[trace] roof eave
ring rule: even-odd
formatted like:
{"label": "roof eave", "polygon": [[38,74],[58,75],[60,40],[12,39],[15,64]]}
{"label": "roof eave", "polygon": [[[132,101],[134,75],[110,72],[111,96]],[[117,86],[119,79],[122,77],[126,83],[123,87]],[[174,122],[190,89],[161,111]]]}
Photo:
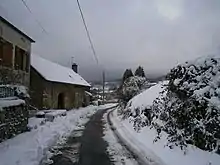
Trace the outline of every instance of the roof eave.
{"label": "roof eave", "polygon": [[34,43],[36,42],[30,37],[26,34],[20,30],[11,23],[1,16],[0,15],[0,20],[9,26],[16,31],[22,35],[31,42]]}

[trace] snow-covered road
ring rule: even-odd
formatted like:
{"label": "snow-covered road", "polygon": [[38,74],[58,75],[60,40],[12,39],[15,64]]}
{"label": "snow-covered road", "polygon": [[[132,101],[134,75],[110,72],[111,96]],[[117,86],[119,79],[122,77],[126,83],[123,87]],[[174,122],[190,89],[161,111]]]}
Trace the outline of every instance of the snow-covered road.
{"label": "snow-covered road", "polygon": [[56,155],[51,158],[53,161],[52,165],[76,165],[74,164],[81,165],[110,165],[114,164],[119,165],[136,165],[138,164],[132,154],[127,150],[125,146],[119,142],[113,131],[110,128],[107,119],[107,109],[101,109],[96,112],[85,125],[82,129],[74,131],[70,137],[67,142],[63,147],[59,149],[63,153]]}
{"label": "snow-covered road", "polygon": [[64,143],[74,130],[81,129],[82,125],[84,125],[95,112],[100,109],[106,108],[113,105],[105,105],[103,106],[90,106],[85,108],[81,108],[77,110],[68,111],[66,116],[57,117],[53,122],[47,122],[43,125],[41,125],[34,129],[29,132],[23,133],[13,138],[0,143],[0,155],[1,165],[40,165],[43,161],[47,161],[52,155],[50,151],[51,147]]}

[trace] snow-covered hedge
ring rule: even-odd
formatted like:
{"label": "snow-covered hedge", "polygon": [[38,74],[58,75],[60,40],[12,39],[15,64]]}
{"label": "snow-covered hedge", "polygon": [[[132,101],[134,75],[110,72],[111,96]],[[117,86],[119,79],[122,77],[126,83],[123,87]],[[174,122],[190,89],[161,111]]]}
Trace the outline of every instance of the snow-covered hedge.
{"label": "snow-covered hedge", "polygon": [[[156,142],[162,137],[160,136],[166,135],[168,141],[167,145],[171,148],[175,146],[180,146],[183,150],[189,143],[203,150],[214,151],[220,154],[220,58],[212,57],[207,57],[205,58],[201,58],[191,62],[186,62],[185,64],[181,64],[173,68],[167,76],[167,80],[163,85],[160,83],[141,93],[140,92],[140,88],[136,85],[136,81],[132,81],[124,84],[126,87],[124,89],[129,95],[128,101],[124,109],[121,109],[124,118],[128,118],[133,123],[134,129],[138,131],[141,127],[148,126],[157,130],[158,135],[154,138]],[[161,89],[162,85],[164,89]],[[134,97],[131,100],[130,97]],[[140,95],[135,96],[136,94]]]}
{"label": "snow-covered hedge", "polygon": [[158,131],[158,138],[160,138],[162,130],[168,133],[168,138],[171,148],[173,144],[178,145],[182,148],[190,144],[194,145],[204,150],[215,151],[220,152],[220,79],[220,59],[208,57],[199,59],[193,62],[189,62],[177,66],[171,70],[167,77],[169,81],[167,86],[158,99],[155,100],[153,106],[153,113],[155,120],[152,124]]}

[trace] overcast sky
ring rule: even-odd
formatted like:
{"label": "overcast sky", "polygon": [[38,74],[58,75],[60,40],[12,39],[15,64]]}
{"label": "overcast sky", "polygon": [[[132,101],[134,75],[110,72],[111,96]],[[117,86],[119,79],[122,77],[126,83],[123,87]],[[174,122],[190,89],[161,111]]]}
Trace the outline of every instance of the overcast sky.
{"label": "overcast sky", "polygon": [[[135,68],[139,65],[143,66],[147,74],[161,74],[165,73],[176,64],[202,56],[219,52],[220,48],[220,0],[80,0],[86,19],[97,53],[100,63],[98,67],[94,58],[85,32],[77,5],[76,0],[25,0],[33,12],[32,16],[23,5],[21,0],[0,0],[0,14],[33,38],[37,42],[33,45],[32,52],[46,58],[66,66],[70,66],[72,56],[79,65],[79,71],[86,79],[91,80],[100,79],[100,71],[103,65],[107,73],[107,78],[115,78],[120,77],[126,68]],[[39,25],[36,23],[35,19],[39,20],[43,27],[46,29],[47,33],[43,32]]]}

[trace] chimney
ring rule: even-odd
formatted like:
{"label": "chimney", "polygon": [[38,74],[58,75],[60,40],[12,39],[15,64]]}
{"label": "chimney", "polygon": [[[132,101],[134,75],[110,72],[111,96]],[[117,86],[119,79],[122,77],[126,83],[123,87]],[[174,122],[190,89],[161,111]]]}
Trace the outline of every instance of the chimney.
{"label": "chimney", "polygon": [[74,72],[78,73],[78,65],[75,63],[72,64],[72,69]]}

